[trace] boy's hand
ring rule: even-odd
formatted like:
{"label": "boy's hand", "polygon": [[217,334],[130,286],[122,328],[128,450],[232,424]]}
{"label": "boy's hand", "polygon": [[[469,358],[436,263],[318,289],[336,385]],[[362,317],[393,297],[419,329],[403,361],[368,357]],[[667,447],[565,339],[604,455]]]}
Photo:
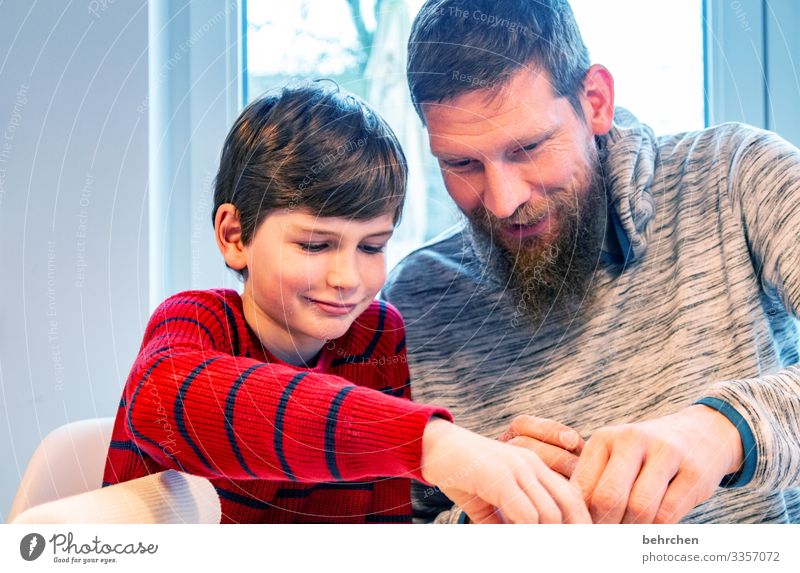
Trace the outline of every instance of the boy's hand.
{"label": "boy's hand", "polygon": [[474,523],[591,523],[589,513],[577,489],[561,476],[553,472],[532,452],[480,436],[444,420],[435,417],[428,423],[423,437],[422,478],[435,485],[464,510]]}
{"label": "boy's hand", "polygon": [[577,464],[579,456],[584,446],[584,441],[576,431],[562,424],[552,420],[528,415],[522,415],[515,418],[508,429],[498,440],[526,448],[536,453],[548,467],[569,479]]}

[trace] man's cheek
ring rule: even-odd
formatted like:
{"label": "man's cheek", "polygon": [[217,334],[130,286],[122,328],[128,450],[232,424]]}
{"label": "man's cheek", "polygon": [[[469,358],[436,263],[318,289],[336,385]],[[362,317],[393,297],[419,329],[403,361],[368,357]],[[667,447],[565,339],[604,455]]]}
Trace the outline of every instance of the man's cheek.
{"label": "man's cheek", "polygon": [[475,209],[481,205],[481,201],[479,191],[473,182],[468,181],[462,176],[447,172],[444,176],[445,187],[451,198],[465,215],[470,216]]}

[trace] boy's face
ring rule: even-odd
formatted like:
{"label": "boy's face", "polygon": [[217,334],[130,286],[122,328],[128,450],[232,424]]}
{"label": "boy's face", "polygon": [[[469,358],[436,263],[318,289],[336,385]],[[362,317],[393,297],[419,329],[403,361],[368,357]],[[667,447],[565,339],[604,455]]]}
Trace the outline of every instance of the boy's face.
{"label": "boy's face", "polygon": [[318,217],[300,209],[273,212],[264,219],[249,245],[245,246],[248,274],[243,297],[245,317],[264,345],[279,359],[296,364],[310,361],[327,341],[343,336],[354,321],[370,304],[385,282],[385,246],[394,229],[392,213],[364,221],[341,218]]}

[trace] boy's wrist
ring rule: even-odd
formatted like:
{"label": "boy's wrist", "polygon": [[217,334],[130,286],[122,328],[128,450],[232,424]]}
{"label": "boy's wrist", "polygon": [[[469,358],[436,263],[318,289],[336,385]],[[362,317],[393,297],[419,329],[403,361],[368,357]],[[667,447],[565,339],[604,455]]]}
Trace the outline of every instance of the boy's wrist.
{"label": "boy's wrist", "polygon": [[453,423],[437,415],[432,415],[424,429],[422,440],[421,471],[421,475],[425,481],[432,484],[436,482],[433,467],[437,459],[436,446],[453,428]]}

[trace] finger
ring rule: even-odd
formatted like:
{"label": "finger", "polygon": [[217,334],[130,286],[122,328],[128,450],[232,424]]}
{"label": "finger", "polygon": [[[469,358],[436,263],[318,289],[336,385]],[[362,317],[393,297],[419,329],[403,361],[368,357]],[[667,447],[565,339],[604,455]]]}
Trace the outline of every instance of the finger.
{"label": "finger", "polygon": [[527,415],[522,415],[516,417],[511,424],[511,430],[518,434],[533,438],[567,450],[580,451],[583,446],[583,441],[578,432],[565,425],[553,420]]}
{"label": "finger", "polygon": [[499,524],[503,523],[502,517],[497,511],[495,507],[481,499],[477,497],[461,506],[462,510],[466,513],[472,523],[481,524]]}
{"label": "finger", "polygon": [[589,440],[581,453],[575,468],[571,476],[570,480],[574,485],[578,487],[585,501],[588,502],[596,487],[608,461],[609,452],[608,445],[604,439],[598,436]]}
{"label": "finger", "polygon": [[631,448],[617,447],[612,452],[603,474],[600,478],[588,504],[594,523],[618,524],[622,522],[632,488],[642,468],[644,449],[633,444]]}
{"label": "finger", "polygon": [[558,506],[561,513],[561,517],[562,523],[582,523],[587,524],[592,523],[591,516],[578,488],[574,485],[554,472],[548,472],[539,476],[539,481],[545,488]]}
{"label": "finger", "polygon": [[[524,474],[518,478],[518,483],[523,491],[535,507],[538,513],[538,522],[544,524],[557,524],[562,523],[562,516],[560,508],[547,489],[541,484],[534,471],[524,473]],[[550,470],[544,470],[544,473],[553,474]]]}
{"label": "finger", "polygon": [[708,497],[699,493],[701,486],[696,475],[681,470],[675,477],[667,489],[657,513],[654,522],[660,524],[668,524],[677,523],[696,505]]}
{"label": "finger", "polygon": [[456,490],[451,498],[449,491],[441,490],[452,500],[465,510],[470,518],[477,523],[538,523],[539,517],[537,509],[518,484],[512,472],[493,484],[491,490],[483,494],[472,495]]}
{"label": "finger", "polygon": [[498,502],[495,506],[508,523],[539,523],[540,515],[534,500],[529,497],[528,493],[523,490],[513,475],[504,480],[506,483],[500,488]]}
{"label": "finger", "polygon": [[502,523],[502,519],[496,512],[496,508],[479,497],[460,492],[449,491],[445,493],[450,499],[466,513],[472,523],[482,524],[489,523]]}
{"label": "finger", "polygon": [[545,443],[535,439],[524,436],[518,436],[512,439],[509,443],[516,446],[525,448],[537,454],[544,463],[551,469],[559,473],[567,478],[571,477],[579,458],[578,456],[562,448]]}
{"label": "finger", "polygon": [[678,466],[672,462],[665,456],[655,456],[646,462],[631,490],[623,520],[624,523],[650,524],[654,522],[656,515],[671,481],[675,476],[678,470]]}
{"label": "finger", "polygon": [[499,441],[504,442],[509,442],[520,434],[510,427],[498,438]]}

